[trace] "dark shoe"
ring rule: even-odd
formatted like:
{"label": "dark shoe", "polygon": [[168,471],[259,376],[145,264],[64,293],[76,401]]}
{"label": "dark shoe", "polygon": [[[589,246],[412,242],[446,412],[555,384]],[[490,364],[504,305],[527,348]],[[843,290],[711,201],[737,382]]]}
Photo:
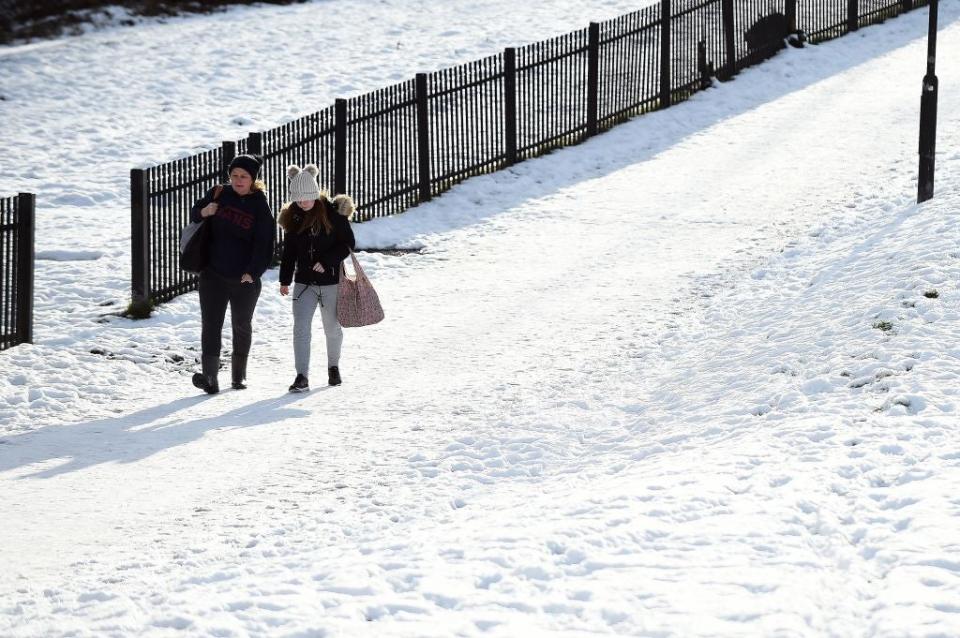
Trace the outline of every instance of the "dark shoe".
{"label": "dark shoe", "polygon": [[201,389],[208,394],[215,394],[219,392],[217,380],[201,373],[194,373],[192,380],[193,385],[198,388]]}
{"label": "dark shoe", "polygon": [[232,388],[236,390],[242,390],[247,388],[246,384],[244,383],[246,376],[247,357],[235,355],[231,357]]}
{"label": "dark shoe", "polygon": [[309,390],[309,385],[307,377],[301,374],[298,374],[293,384],[289,388],[289,392],[305,392]]}
{"label": "dark shoe", "polygon": [[336,386],[341,384],[342,380],[337,366],[333,366],[328,368],[328,384],[331,386]]}
{"label": "dark shoe", "polygon": [[201,358],[202,372],[193,374],[192,382],[195,387],[203,390],[208,394],[215,394],[219,392],[218,379],[217,381],[219,366],[219,356],[203,356]]}

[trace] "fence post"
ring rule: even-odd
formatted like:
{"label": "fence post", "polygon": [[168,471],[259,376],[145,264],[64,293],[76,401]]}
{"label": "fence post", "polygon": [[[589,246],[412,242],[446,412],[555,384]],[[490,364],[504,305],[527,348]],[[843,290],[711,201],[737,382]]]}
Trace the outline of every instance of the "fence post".
{"label": "fence post", "polygon": [[222,184],[229,181],[228,168],[230,164],[236,156],[236,143],[232,141],[224,141],[222,144],[222,159],[221,176],[220,180]]}
{"label": "fence post", "polygon": [[660,90],[660,107],[665,108],[671,106],[671,86],[672,82],[671,73],[671,0],[661,0],[661,34],[660,43],[661,47]]}
{"label": "fence post", "polygon": [[415,80],[417,124],[418,157],[419,177],[419,197],[421,203],[431,200],[431,182],[430,159],[429,130],[428,99],[427,74],[417,72]]}
{"label": "fence post", "polygon": [[599,23],[591,22],[589,26],[588,57],[587,102],[587,136],[596,135],[598,131],[599,91]]}
{"label": "fence post", "polygon": [[342,194],[346,192],[347,117],[347,99],[337,98],[335,102],[334,161],[334,194]]}
{"label": "fence post", "polygon": [[787,25],[787,30],[789,34],[794,34],[798,32],[797,23],[797,0],[786,0],[785,5]]}
{"label": "fence post", "polygon": [[736,68],[736,52],[734,30],[734,0],[722,0],[721,6],[724,37],[725,61],[725,68],[722,79],[729,80],[734,76]]}
{"label": "fence post", "polygon": [[149,250],[150,244],[149,203],[149,183],[147,170],[142,169],[131,169],[131,240],[132,262],[132,296],[134,304],[148,304],[151,295]]}
{"label": "fence post", "polygon": [[514,164],[518,161],[517,152],[517,96],[516,73],[516,49],[512,47],[507,47],[504,52],[504,128],[506,161],[507,167]]}
{"label": "fence post", "polygon": [[848,17],[847,24],[848,32],[852,32],[858,30],[859,22],[859,4],[858,0],[848,0],[847,4],[848,10]]}
{"label": "fence post", "polygon": [[34,268],[35,260],[35,208],[36,198],[34,194],[20,193],[18,197],[17,210],[17,230],[18,280],[16,284],[17,294],[16,305],[17,309],[16,326],[17,340],[22,343],[33,343]]}
{"label": "fence post", "polygon": [[911,11],[914,7],[914,0],[901,0],[902,8],[901,7],[902,12],[907,12]]}
{"label": "fence post", "polygon": [[263,156],[263,134],[260,132],[251,132],[248,134],[247,153],[251,155]]}
{"label": "fence post", "polygon": [[712,70],[708,64],[707,60],[706,45],[705,40],[699,40],[697,48],[697,58],[698,70],[700,77],[700,89],[703,90],[707,88],[711,85],[711,80],[710,78]]}

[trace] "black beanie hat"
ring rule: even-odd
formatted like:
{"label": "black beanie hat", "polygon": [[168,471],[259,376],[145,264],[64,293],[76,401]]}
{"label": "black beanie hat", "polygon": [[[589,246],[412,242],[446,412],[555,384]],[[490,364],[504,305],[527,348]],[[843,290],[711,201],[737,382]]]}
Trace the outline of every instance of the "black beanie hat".
{"label": "black beanie hat", "polygon": [[239,155],[230,162],[228,172],[232,171],[235,168],[240,168],[247,172],[255,180],[257,179],[259,174],[262,163],[262,161],[258,156],[250,155]]}

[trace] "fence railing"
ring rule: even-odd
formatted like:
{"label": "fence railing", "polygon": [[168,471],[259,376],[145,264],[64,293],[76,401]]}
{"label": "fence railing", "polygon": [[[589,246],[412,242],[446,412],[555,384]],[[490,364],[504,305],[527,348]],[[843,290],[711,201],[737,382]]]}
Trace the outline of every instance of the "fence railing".
{"label": "fence railing", "polygon": [[798,5],[798,25],[807,35],[809,41],[816,43],[848,33],[922,6],[929,5],[929,0],[802,0]]}
{"label": "fence railing", "polygon": [[35,259],[34,237],[35,231],[35,195],[22,193],[17,196],[0,198],[0,351],[24,343],[33,343],[33,332],[34,263]]}
{"label": "fence railing", "polygon": [[320,185],[335,193],[349,193],[358,204],[357,221],[395,214],[438,195],[467,177],[499,170],[514,163],[584,139],[645,111],[669,107],[710,85],[713,76],[724,80],[780,50],[788,33],[803,32],[811,42],[820,42],[926,4],[929,0],[661,0],[655,5],[554,38],[517,48],[507,48],[500,54],[440,71],[418,74],[414,79],[349,99],[338,99],[326,109],[210,151],[148,169],[132,170],[133,301],[160,303],[195,288],[199,279],[178,270],[178,234],[187,221],[191,204],[225,175],[224,167],[239,152],[262,155],[270,205],[276,213],[283,201],[287,164],[317,163]]}
{"label": "fence railing", "polygon": [[235,142],[225,142],[222,147],[146,169],[131,170],[132,295],[135,303],[159,303],[195,289],[199,278],[179,269],[179,235],[182,228],[188,224],[191,207],[209,188],[226,180],[225,167],[236,154]]}

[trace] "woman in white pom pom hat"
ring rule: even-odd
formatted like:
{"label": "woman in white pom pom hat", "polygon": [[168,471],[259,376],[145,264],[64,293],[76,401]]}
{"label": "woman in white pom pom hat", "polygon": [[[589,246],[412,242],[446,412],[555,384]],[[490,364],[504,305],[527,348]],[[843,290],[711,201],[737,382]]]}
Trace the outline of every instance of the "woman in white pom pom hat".
{"label": "woman in white pom pom hat", "polygon": [[279,278],[281,295],[288,295],[293,281],[294,347],[296,377],[289,389],[292,393],[308,391],[313,318],[319,306],[325,336],[329,385],[340,385],[339,362],[343,333],[337,317],[337,289],[343,261],[356,246],[349,220],[356,209],[350,196],[341,195],[331,198],[319,188],[316,179],[319,171],[315,165],[309,164],[302,168],[292,165],[286,170],[289,180],[286,202],[277,221],[285,233]]}

